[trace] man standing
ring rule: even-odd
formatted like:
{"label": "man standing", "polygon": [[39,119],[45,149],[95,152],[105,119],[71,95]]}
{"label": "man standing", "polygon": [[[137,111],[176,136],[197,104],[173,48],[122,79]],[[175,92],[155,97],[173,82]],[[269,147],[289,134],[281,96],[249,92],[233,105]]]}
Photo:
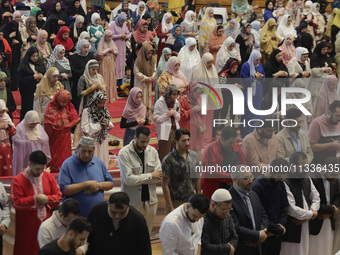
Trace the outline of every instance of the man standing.
{"label": "man standing", "polygon": [[290,108],[287,112],[285,118],[286,120],[290,119],[296,122],[290,121],[286,121],[286,125],[291,127],[286,127],[281,130],[276,136],[279,142],[282,154],[286,161],[289,162],[289,158],[295,151],[300,151],[306,154],[310,164],[313,159],[313,154],[312,149],[309,142],[307,132],[301,129],[303,123],[302,114],[301,110],[297,108]]}
{"label": "man standing", "polygon": [[13,255],[36,255],[39,250],[37,238],[38,231],[42,221],[50,217],[51,215],[51,209],[58,205],[61,200],[61,192],[54,176],[44,170],[47,163],[47,159],[45,155],[42,151],[35,151],[30,154],[28,167],[13,179],[11,187],[11,192],[12,202],[16,212],[15,242]]}
{"label": "man standing", "polygon": [[307,156],[302,152],[296,152],[291,155],[290,159],[291,171],[284,180],[289,204],[287,222],[285,226],[286,228],[286,233],[282,238],[281,255],[304,255],[309,254],[309,220],[315,219],[318,215],[317,211],[320,209],[320,199],[319,194],[310,178],[305,176],[309,165]]}
{"label": "man standing", "polygon": [[111,195],[108,202],[102,202],[93,207],[88,217],[88,218],[92,224],[93,230],[88,238],[89,250],[85,255],[99,255],[126,254],[151,255],[151,246],[148,228],[145,220],[142,214],[138,212],[135,208],[129,205],[130,200],[127,194],[123,192],[118,192]]}
{"label": "man standing", "polygon": [[264,209],[259,198],[255,192],[250,190],[254,178],[248,166],[237,166],[236,172],[232,172],[233,187],[231,187],[229,191],[232,197],[233,209],[231,212],[235,225],[239,240],[235,253],[235,255],[260,255],[261,245],[267,238],[268,219]]}
{"label": "man standing", "polygon": [[202,255],[226,254],[230,255],[234,254],[238,241],[238,239],[232,217],[229,213],[232,206],[232,198],[228,190],[224,189],[217,189],[213,194],[211,200],[209,209],[207,213],[204,218],[204,222],[201,240],[202,246]]}
{"label": "man standing", "polygon": [[190,140],[190,132],[183,128],[175,130],[175,139],[176,147],[163,159],[162,166],[163,173],[162,186],[165,201],[166,213],[169,213],[179,206],[188,201],[189,197],[196,193],[197,194],[201,193],[201,181],[199,173],[195,174],[195,170],[196,166],[199,166],[199,160],[196,153],[192,150],[189,150]]}
{"label": "man standing", "polygon": [[269,223],[267,233],[268,238],[266,240],[262,245],[262,255],[279,255],[281,248],[281,236],[285,234],[285,225],[287,220],[289,203],[288,202],[285,186],[283,180],[286,175],[284,172],[284,168],[289,169],[289,163],[283,158],[277,158],[270,163],[271,169],[282,169],[282,171],[274,172],[267,171],[256,179],[252,185],[252,190],[256,192],[268,217],[268,221]]}
{"label": "man standing", "polygon": [[[246,164],[245,158],[240,146],[237,142],[237,132],[235,128],[231,127],[225,127],[222,131],[219,139],[209,144],[205,149],[202,156],[202,166],[204,170],[208,169],[210,167],[227,167],[234,166],[242,164]],[[202,186],[203,194],[210,198],[216,189],[223,188],[229,189],[232,185],[231,176],[231,172],[218,172],[210,173],[206,171],[203,171]]]}
{"label": "man standing", "polygon": [[87,216],[92,207],[98,203],[104,201],[104,192],[113,188],[113,180],[108,172],[104,163],[98,158],[94,156],[95,144],[95,140],[92,138],[83,136],[80,140],[77,150],[70,158],[66,159],[61,168],[58,178],[58,182],[64,198],[74,198],[81,204],[81,216]]}
{"label": "man standing", "polygon": [[52,241],[47,244],[39,251],[37,255],[75,255],[78,248],[82,245],[84,245],[91,231],[91,225],[88,219],[81,217],[77,217],[72,220],[69,224],[67,228],[66,232],[60,239],[56,239]]}
{"label": "man standing", "polygon": [[314,157],[313,164],[323,164],[328,157],[340,157],[340,101],[335,100],[329,106],[327,115],[325,114],[314,119],[311,123],[308,132],[308,137],[311,144],[312,151],[314,152]]}
{"label": "man standing", "polygon": [[130,199],[130,204],[140,212],[144,216],[147,223],[150,235],[153,227],[154,219],[156,214],[158,202],[156,191],[156,183],[161,181],[162,174],[161,165],[156,149],[148,144],[150,140],[150,129],[144,126],[141,126],[136,129],[136,136],[130,143],[121,149],[118,155],[118,163],[120,170],[122,180],[121,185],[121,190],[129,195]]}
{"label": "man standing", "polygon": [[182,254],[200,254],[201,248],[201,238],[203,223],[203,218],[209,207],[209,200],[204,194],[196,194],[189,198],[188,202],[178,207],[166,216],[163,221],[159,233],[159,237],[162,243],[162,249],[163,255]]}

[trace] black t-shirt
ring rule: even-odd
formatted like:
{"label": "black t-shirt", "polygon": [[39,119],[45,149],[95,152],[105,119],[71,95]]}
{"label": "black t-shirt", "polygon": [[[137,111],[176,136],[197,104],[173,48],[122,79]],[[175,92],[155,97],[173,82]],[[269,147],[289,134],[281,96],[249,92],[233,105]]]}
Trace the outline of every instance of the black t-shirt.
{"label": "black t-shirt", "polygon": [[[147,184],[142,184],[142,190],[141,197],[141,201],[149,201],[150,199],[149,188]],[[144,155],[144,151],[141,153],[136,152],[140,159],[141,159],[143,166],[143,173],[145,173],[145,164]]]}
{"label": "black t-shirt", "polygon": [[62,251],[57,242],[58,240],[59,239],[55,239],[47,244],[42,248],[40,250],[37,255],[76,255],[75,250],[71,250],[68,252],[66,252]]}

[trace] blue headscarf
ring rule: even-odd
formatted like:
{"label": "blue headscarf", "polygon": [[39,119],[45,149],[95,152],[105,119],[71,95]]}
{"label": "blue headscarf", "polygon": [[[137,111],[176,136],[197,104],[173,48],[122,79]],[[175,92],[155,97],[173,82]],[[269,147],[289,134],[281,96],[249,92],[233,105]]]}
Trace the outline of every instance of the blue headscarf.
{"label": "blue headscarf", "polygon": [[179,36],[176,35],[175,30],[177,27],[181,27],[179,26],[181,25],[177,24],[176,25],[175,24],[171,30],[172,35],[175,39],[176,37],[176,41],[180,41],[183,47],[185,44],[185,38],[182,34]]}
{"label": "blue headscarf", "polygon": [[254,21],[250,24],[252,29],[257,30],[255,31],[259,31],[259,29],[261,22],[257,20]]}
{"label": "blue headscarf", "polygon": [[124,13],[119,14],[117,17],[116,15],[115,21],[116,25],[120,27],[122,27],[122,25],[120,25],[120,22],[124,21],[124,23],[127,19],[126,14]]}

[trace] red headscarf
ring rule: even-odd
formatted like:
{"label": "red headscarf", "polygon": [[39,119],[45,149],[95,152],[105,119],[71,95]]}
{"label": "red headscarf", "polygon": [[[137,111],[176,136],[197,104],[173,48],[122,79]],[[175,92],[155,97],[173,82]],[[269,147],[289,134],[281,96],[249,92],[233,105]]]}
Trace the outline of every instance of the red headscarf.
{"label": "red headscarf", "polygon": [[136,25],[134,30],[133,35],[134,38],[136,43],[143,43],[148,40],[152,41],[150,42],[155,42],[154,37],[150,31],[148,29],[147,31],[143,33],[141,29],[144,24],[147,24],[147,21],[143,19],[140,19]]}
{"label": "red headscarf", "polygon": [[[80,118],[72,103],[70,101],[71,97],[70,93],[66,90],[61,90],[56,93],[54,97],[51,101],[47,106],[44,115],[44,123],[51,125],[53,129],[57,130],[61,130],[67,128],[73,128],[80,120]],[[61,107],[60,103],[67,103],[65,107]]]}
{"label": "red headscarf", "polygon": [[71,38],[69,36],[66,41],[63,38],[63,34],[68,33],[66,32],[70,33],[70,29],[66,26],[62,26],[59,31],[55,39],[54,38],[53,46],[55,46],[60,44],[64,46],[66,51],[71,51],[73,49],[74,45],[74,44]]}

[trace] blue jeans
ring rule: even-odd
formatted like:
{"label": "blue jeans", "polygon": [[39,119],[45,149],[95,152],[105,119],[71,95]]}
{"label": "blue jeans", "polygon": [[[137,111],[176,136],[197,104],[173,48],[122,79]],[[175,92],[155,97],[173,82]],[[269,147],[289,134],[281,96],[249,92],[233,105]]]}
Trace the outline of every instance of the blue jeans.
{"label": "blue jeans", "polygon": [[123,146],[125,146],[129,144],[134,138],[136,131],[133,129],[126,128],[125,131],[123,141]]}

